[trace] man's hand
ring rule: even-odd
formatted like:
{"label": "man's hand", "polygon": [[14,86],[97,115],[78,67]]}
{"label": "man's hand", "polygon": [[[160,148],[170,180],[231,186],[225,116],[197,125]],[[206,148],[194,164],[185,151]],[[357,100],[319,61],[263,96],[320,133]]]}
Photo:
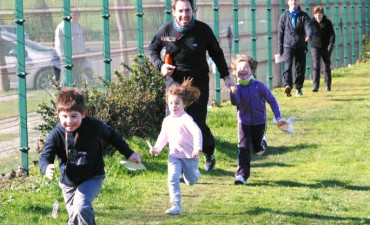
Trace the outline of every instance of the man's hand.
{"label": "man's hand", "polygon": [[173,74],[174,70],[176,67],[172,65],[168,64],[163,64],[161,68],[161,71],[162,75],[166,77],[167,76],[171,76]]}
{"label": "man's hand", "polygon": [[236,94],[235,93],[237,89],[236,86],[232,80],[231,80],[229,76],[228,76],[224,78],[225,85],[232,94]]}
{"label": "man's hand", "polygon": [[136,163],[140,163],[141,161],[141,157],[140,159],[141,155],[141,154],[137,152],[135,152],[127,159],[129,160]]}
{"label": "man's hand", "polygon": [[54,178],[55,165],[53,164],[49,164],[46,169],[45,174],[46,177],[51,180]]}
{"label": "man's hand", "polygon": [[311,40],[310,37],[306,37],[305,41],[308,42],[312,41]]}

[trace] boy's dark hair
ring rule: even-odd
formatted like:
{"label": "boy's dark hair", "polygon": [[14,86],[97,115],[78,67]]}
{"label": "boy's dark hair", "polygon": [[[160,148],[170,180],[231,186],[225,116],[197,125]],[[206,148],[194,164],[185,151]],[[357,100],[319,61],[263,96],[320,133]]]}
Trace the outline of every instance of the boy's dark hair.
{"label": "boy's dark hair", "polygon": [[193,0],[172,0],[171,6],[173,10],[175,10],[176,4],[177,2],[181,1],[186,2],[186,1],[190,3],[192,9],[194,9],[194,7]]}
{"label": "boy's dark hair", "polygon": [[86,98],[84,92],[76,88],[64,88],[59,91],[59,92],[56,104],[57,113],[59,113],[62,111],[66,111],[68,112],[73,111],[77,111],[81,113],[82,114],[86,109]]}
{"label": "boy's dark hair", "polygon": [[188,78],[188,79],[184,81],[181,85],[177,84],[172,85],[170,88],[168,88],[166,95],[166,101],[168,100],[168,96],[171,95],[176,95],[181,96],[181,98],[184,103],[185,107],[187,107],[191,105],[194,101],[198,100],[200,96],[200,92],[198,88],[193,86],[191,86],[193,78]]}

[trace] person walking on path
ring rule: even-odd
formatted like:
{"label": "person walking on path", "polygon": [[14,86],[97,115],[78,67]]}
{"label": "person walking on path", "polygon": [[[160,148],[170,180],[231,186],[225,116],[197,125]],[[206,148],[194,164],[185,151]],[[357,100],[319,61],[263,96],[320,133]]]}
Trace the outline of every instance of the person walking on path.
{"label": "person walking on path", "polygon": [[[193,0],[172,0],[172,12],[174,20],[166,23],[160,27],[153,38],[149,47],[149,53],[151,61],[167,80],[167,88],[176,83],[180,84],[188,78],[193,78],[193,85],[199,89],[201,93],[199,99],[185,110],[194,120],[201,129],[203,137],[203,153],[205,157],[205,162],[204,166],[206,171],[210,171],[214,168],[216,161],[214,153],[215,149],[215,142],[214,137],[206,123],[207,110],[207,106],[209,99],[209,68],[206,55],[207,51],[220,72],[220,77],[224,79],[226,87],[229,89],[235,85],[230,78],[229,71],[223,52],[211,28],[206,24],[197,20],[192,16],[195,12]],[[171,60],[162,61],[161,54],[162,49],[165,49],[167,57],[166,58]]]}
{"label": "person walking on path", "polygon": [[334,47],[335,39],[335,34],[333,26],[331,21],[325,16],[324,11],[324,7],[320,6],[316,6],[312,11],[313,18],[311,20],[311,26],[313,30],[312,40],[310,45],[311,59],[313,68],[312,73],[313,87],[312,92],[318,92],[320,84],[321,62],[321,58],[324,64],[324,80],[326,87],[326,91],[331,91],[331,84],[332,80],[331,71],[331,61],[330,57]]}
{"label": "person walking on path", "polygon": [[297,90],[296,95],[299,96],[303,95],[302,90],[305,77],[306,61],[307,43],[310,42],[312,34],[312,30],[310,26],[310,18],[306,12],[302,11],[300,7],[298,6],[299,0],[288,0],[289,8],[279,17],[278,34],[278,42],[279,54],[283,56],[285,62],[285,66],[283,74],[283,82],[284,90],[287,96],[290,97],[293,86],[293,78],[292,69],[294,59],[295,61],[295,67],[296,73],[294,81],[295,87]]}

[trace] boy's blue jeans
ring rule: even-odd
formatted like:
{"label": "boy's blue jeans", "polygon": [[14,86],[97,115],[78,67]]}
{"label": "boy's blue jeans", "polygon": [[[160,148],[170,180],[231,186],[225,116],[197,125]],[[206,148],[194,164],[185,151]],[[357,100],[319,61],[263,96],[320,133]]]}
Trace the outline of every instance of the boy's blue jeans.
{"label": "boy's blue jeans", "polygon": [[80,225],[95,225],[95,214],[93,210],[92,203],[95,198],[101,190],[105,175],[98,175],[100,176],[95,176],[85,181],[77,186],[69,186],[59,183],[59,185],[62,191],[66,207],[69,215],[69,219],[68,224],[73,225],[77,224]]}

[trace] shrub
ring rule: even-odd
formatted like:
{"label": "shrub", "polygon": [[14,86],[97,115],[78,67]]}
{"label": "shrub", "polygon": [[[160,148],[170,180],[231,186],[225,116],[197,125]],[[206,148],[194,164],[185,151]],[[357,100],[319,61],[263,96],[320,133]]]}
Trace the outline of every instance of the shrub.
{"label": "shrub", "polygon": [[[90,115],[102,120],[126,138],[135,136],[140,137],[149,137],[155,135],[160,129],[162,121],[165,115],[165,81],[158,71],[148,59],[147,56],[139,57],[135,54],[132,58],[132,63],[131,67],[122,63],[123,69],[130,74],[127,78],[123,78],[123,72],[115,71],[114,73],[117,78],[117,82],[108,83],[104,83],[105,91],[94,88],[88,89],[85,85],[84,90],[88,99],[87,108]],[[44,103],[40,104],[38,112],[42,117],[44,123],[37,126],[36,129],[41,131],[43,134],[47,134],[57,124],[58,120],[55,114],[55,102],[51,101],[51,107]],[[115,151],[111,148],[106,148],[105,154],[110,155]]]}

